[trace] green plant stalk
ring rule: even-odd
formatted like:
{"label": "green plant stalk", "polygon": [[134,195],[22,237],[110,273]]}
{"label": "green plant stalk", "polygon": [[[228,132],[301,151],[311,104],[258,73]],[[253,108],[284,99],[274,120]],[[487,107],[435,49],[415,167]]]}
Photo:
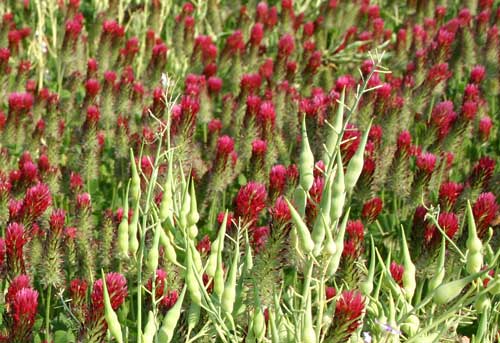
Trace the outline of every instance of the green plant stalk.
{"label": "green plant stalk", "polygon": [[49,285],[47,291],[46,299],[45,314],[45,338],[47,342],[51,342],[50,333],[50,309],[51,301],[52,285]]}

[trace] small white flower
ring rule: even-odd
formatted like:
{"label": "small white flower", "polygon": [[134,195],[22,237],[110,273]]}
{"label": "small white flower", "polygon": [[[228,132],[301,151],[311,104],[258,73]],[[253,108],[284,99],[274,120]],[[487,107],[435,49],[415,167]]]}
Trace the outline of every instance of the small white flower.
{"label": "small white flower", "polygon": [[47,44],[45,42],[41,42],[41,47],[40,45],[42,53],[45,53],[43,54],[47,53]]}
{"label": "small white flower", "polygon": [[369,332],[363,332],[363,342],[366,343],[370,343],[372,342],[372,338]]}

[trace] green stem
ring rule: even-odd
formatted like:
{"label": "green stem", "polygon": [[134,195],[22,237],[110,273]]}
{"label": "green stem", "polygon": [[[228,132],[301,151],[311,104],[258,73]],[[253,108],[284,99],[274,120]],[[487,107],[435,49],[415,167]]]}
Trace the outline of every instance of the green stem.
{"label": "green stem", "polygon": [[52,287],[53,286],[49,285],[47,291],[46,301],[45,314],[45,337],[47,342],[51,342],[50,335],[50,307],[51,299]]}

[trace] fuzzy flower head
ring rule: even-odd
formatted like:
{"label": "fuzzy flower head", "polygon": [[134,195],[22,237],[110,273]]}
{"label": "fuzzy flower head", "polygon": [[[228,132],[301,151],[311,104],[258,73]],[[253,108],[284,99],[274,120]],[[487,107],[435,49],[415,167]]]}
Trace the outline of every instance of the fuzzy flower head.
{"label": "fuzzy flower head", "polygon": [[264,185],[254,181],[252,181],[241,187],[235,199],[236,214],[248,220],[256,220],[261,211],[266,207],[267,193],[266,189]]}
{"label": "fuzzy flower head", "polygon": [[335,308],[334,322],[335,328],[341,328],[345,331],[339,334],[344,336],[348,336],[358,328],[361,324],[360,319],[364,312],[365,308],[365,302],[363,297],[359,291],[344,291],[342,293],[337,301]]}
{"label": "fuzzy flower head", "polygon": [[474,217],[477,227],[478,236],[481,238],[485,236],[489,226],[491,225],[497,214],[499,207],[496,201],[496,198],[494,194],[490,192],[486,192],[479,195],[478,199],[476,201],[473,206],[473,211]]}
{"label": "fuzzy flower head", "polygon": [[43,214],[48,207],[52,204],[52,199],[50,191],[47,185],[40,183],[32,187],[27,190],[22,204],[21,210],[21,214],[25,222],[31,223]]}
{"label": "fuzzy flower head", "polygon": [[363,205],[362,214],[362,218],[369,222],[369,223],[375,221],[375,220],[383,209],[383,200],[378,197],[376,197],[369,200]]}
{"label": "fuzzy flower head", "polygon": [[401,265],[393,261],[390,265],[390,272],[392,277],[397,284],[402,287],[403,285],[403,277],[404,269],[403,265]]}
{"label": "fuzzy flower head", "polygon": [[451,182],[445,182],[440,186],[439,193],[439,201],[442,206],[446,208],[450,208],[454,206],[463,189],[464,188],[462,184]]}
{"label": "fuzzy flower head", "polygon": [[418,155],[416,161],[416,165],[418,169],[419,170],[423,172],[424,174],[429,175],[434,171],[436,164],[436,160],[437,160],[435,155],[429,152],[425,152]]}
{"label": "fuzzy flower head", "polygon": [[[127,296],[127,286],[125,277],[119,273],[114,272],[106,274],[106,284],[110,299],[113,310],[117,310],[121,305],[124,301]],[[103,281],[101,278],[94,283],[91,295],[93,311],[103,313],[104,309],[104,304]]]}

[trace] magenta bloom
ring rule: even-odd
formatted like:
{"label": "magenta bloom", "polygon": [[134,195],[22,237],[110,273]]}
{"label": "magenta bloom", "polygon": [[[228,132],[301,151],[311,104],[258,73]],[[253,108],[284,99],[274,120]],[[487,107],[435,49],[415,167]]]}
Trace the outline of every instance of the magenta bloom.
{"label": "magenta bloom", "polygon": [[265,185],[252,181],[241,187],[235,199],[236,212],[239,216],[249,220],[256,220],[261,211],[266,207],[267,193]]}

